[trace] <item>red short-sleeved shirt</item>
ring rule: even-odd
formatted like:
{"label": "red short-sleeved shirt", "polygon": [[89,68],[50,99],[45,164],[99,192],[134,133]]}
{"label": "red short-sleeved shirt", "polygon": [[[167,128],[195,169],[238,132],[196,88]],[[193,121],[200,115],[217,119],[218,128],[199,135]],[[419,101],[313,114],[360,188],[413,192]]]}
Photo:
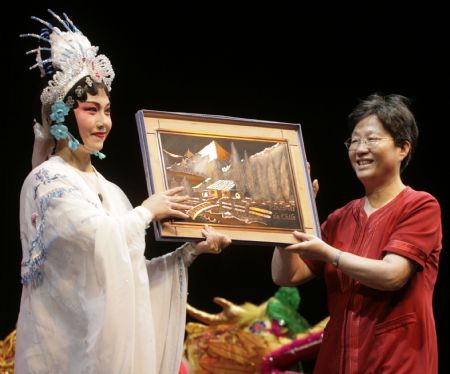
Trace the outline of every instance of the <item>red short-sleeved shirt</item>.
{"label": "red short-sleeved shirt", "polygon": [[328,263],[305,260],[313,273],[325,279],[328,292],[328,306],[331,319],[327,325],[314,373],[396,373],[437,373],[437,343],[432,305],[433,289],[436,281],[442,236],[440,208],[436,199],[429,194],[406,187],[396,198],[367,217],[364,211],[364,199],[355,200],[331,214],[322,226],[323,239],[332,246],[367,258],[380,259],[389,251],[413,260],[419,265],[418,270],[399,291],[381,291],[362,285]]}

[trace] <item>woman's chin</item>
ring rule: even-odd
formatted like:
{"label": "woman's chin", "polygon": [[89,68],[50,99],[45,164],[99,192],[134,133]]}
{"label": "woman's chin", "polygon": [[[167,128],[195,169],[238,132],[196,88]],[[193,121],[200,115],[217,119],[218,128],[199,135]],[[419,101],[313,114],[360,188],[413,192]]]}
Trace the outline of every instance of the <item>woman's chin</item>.
{"label": "woman's chin", "polygon": [[83,144],[81,148],[87,153],[92,154],[90,153],[100,152],[103,148],[103,144],[99,145],[97,145],[87,144],[89,145]]}

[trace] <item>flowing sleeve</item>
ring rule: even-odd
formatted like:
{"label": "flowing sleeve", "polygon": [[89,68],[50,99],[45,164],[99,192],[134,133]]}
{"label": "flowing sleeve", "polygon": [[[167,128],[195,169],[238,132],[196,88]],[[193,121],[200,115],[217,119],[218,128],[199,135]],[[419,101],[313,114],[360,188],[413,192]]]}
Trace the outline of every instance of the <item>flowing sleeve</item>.
{"label": "flowing sleeve", "polygon": [[184,335],[182,332],[185,328],[187,295],[187,268],[190,259],[186,257],[186,248],[190,244],[185,244],[173,252],[163,256],[155,258],[147,262],[147,267],[150,286],[150,296],[151,300],[155,334],[155,339],[158,343],[156,347],[157,367],[159,373],[177,373],[182,359],[182,351]]}
{"label": "flowing sleeve", "polygon": [[133,372],[137,361],[136,354],[140,347],[149,347],[147,357],[140,353],[141,361],[147,372],[153,372],[152,358],[148,356],[153,348],[149,286],[144,256],[145,244],[145,230],[151,217],[140,208],[133,209],[113,187],[109,189],[107,198],[115,205],[114,214],[104,210],[98,196],[83,185],[83,181],[62,167],[53,167],[48,161],[34,170],[25,181],[21,195],[21,235],[23,250],[22,273],[23,291],[18,326],[16,355],[25,371],[41,373],[39,364],[51,368],[56,372],[104,372],[112,373]]}
{"label": "flowing sleeve", "polygon": [[63,251],[67,248],[76,249],[80,251],[94,251],[96,238],[98,234],[104,227],[112,224],[120,230],[126,242],[130,249],[139,249],[143,252],[145,230],[151,217],[145,213],[145,208],[140,207],[126,211],[122,215],[111,216],[101,208],[101,203],[81,189],[69,174],[59,173],[45,168],[41,169],[30,175],[26,184],[26,189],[22,191],[21,202],[21,222],[26,226],[21,228],[23,246],[29,250],[24,252],[24,259],[22,263],[22,282],[27,283],[32,280],[36,280],[42,277],[41,267],[45,261],[50,248],[58,248],[54,250]]}

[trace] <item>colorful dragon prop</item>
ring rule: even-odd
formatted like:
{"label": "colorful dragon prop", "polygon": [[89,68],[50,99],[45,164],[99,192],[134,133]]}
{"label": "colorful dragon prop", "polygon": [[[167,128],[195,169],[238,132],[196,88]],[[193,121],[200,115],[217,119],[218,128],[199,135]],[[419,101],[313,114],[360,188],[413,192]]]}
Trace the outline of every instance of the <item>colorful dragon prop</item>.
{"label": "colorful dragon prop", "polygon": [[300,361],[313,359],[317,353],[328,318],[311,327],[309,323],[297,312],[300,301],[300,296],[296,287],[281,287],[275,295],[260,305],[249,303],[237,305],[223,298],[218,297],[214,298],[214,302],[223,308],[219,314],[212,314],[196,309],[188,304],[188,314],[203,323],[189,322],[186,327],[187,335],[185,343],[185,355],[190,364],[191,371],[196,374],[206,374],[281,373],[288,369],[302,370]]}

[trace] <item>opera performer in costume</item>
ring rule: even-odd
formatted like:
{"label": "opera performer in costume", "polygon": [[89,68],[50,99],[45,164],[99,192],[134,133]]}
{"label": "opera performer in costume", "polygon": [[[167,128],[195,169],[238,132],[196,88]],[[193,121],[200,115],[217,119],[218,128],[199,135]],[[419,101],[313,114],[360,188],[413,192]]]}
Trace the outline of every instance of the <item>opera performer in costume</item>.
{"label": "opera performer in costume", "polygon": [[[187,268],[199,253],[218,253],[231,242],[229,238],[205,225],[203,232],[205,240],[193,244],[186,243],[173,252],[149,261],[144,258],[145,232],[151,221],[169,217],[187,218],[185,196],[179,196],[183,188],[175,188],[149,197],[140,206],[133,208],[128,199],[119,187],[105,179],[92,165],[91,156],[106,157],[101,151],[112,126],[109,94],[115,73],[107,56],[97,54],[97,50],[64,13],[64,19],[49,10],[62,29],[35,17],[44,27],[40,34],[26,34],[22,36],[37,38],[41,45],[31,52],[36,53],[37,67],[51,78],[41,95],[42,109],[42,125],[35,123],[35,147],[33,153],[33,169],[24,181],[20,198],[20,231],[23,253],[21,276],[23,287],[17,330],[15,373],[155,373],[170,374],[178,372],[182,358],[187,288]],[[81,143],[74,135],[77,130]]]}

